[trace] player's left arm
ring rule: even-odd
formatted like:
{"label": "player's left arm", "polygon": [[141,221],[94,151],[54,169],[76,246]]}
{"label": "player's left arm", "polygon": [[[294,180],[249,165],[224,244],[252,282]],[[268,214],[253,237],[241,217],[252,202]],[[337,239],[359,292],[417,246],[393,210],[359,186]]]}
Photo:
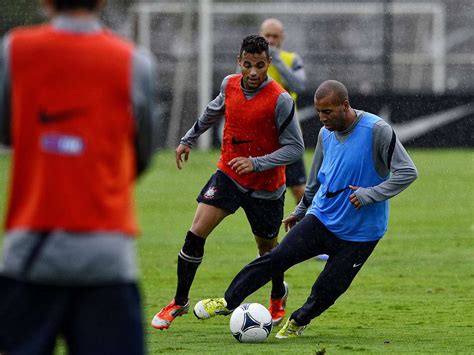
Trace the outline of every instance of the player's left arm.
{"label": "player's left arm", "polygon": [[306,79],[306,75],[301,57],[295,53],[295,57],[290,68],[282,61],[278,52],[273,51],[272,59],[272,63],[278,70],[285,82],[284,87],[289,90],[293,91],[299,94],[303,93],[305,89]]}
{"label": "player's left arm", "polygon": [[301,131],[295,115],[295,105],[290,95],[286,91],[279,96],[275,110],[275,120],[278,131],[279,137],[280,148],[273,152],[263,156],[251,158],[252,163],[255,171],[262,171],[277,167],[278,166],[291,164],[299,159],[303,156],[305,148]]}
{"label": "player's left arm", "polygon": [[389,175],[389,178],[377,186],[369,187],[359,187],[355,189],[353,194],[358,201],[361,207],[376,202],[384,201],[395,196],[404,190],[417,178],[418,174],[417,170],[412,160],[392,129],[385,121],[381,120],[375,124],[373,132],[373,159],[376,170],[379,175],[384,177]]}
{"label": "player's left arm", "polygon": [[323,146],[323,133],[322,135],[323,128],[321,128],[318,134],[318,138],[313,156],[313,160],[307,182],[305,188],[304,194],[301,200],[295,208],[292,214],[298,217],[298,219],[302,219],[306,213],[307,209],[311,206],[313,199],[319,189],[320,185],[320,181],[318,179],[318,174],[323,162],[324,153]]}
{"label": "player's left arm", "polygon": [[0,44],[0,144],[11,145],[11,85],[10,62],[10,36],[6,35]]}

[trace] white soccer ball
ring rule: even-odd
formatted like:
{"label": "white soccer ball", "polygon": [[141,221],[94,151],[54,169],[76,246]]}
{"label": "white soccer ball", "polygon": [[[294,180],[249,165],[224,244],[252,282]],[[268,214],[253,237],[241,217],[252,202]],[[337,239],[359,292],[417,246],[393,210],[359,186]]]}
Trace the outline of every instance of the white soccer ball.
{"label": "white soccer ball", "polygon": [[269,310],[262,305],[257,303],[248,303],[241,305],[233,311],[230,320],[230,329],[232,334],[239,342],[246,343],[257,343],[265,341],[271,332],[272,328],[272,320]]}

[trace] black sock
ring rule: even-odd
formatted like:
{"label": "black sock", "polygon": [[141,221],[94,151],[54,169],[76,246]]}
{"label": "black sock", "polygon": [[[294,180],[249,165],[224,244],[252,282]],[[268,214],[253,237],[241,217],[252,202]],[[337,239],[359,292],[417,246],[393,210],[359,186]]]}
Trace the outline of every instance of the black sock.
{"label": "black sock", "polygon": [[[273,275],[272,276],[271,282],[272,280],[271,298],[274,299],[282,298],[284,296],[286,289],[285,291],[284,280],[284,272],[283,272]],[[280,243],[277,243],[276,247]],[[265,254],[269,253],[270,252],[266,252]]]}
{"label": "black sock", "polygon": [[[284,273],[282,272],[277,274],[273,275],[271,281],[272,281],[271,298],[274,299],[282,298],[284,296],[286,289],[285,291],[284,280]],[[278,245],[280,243],[277,243],[277,247]]]}
{"label": "black sock", "polygon": [[179,305],[184,305],[188,300],[189,291],[198,268],[203,259],[205,239],[198,236],[189,231],[187,232],[184,244],[178,256],[178,265],[177,269],[178,281],[175,299],[175,303]]}
{"label": "black sock", "polygon": [[271,298],[274,299],[282,298],[284,296],[285,292],[285,287],[283,282],[284,280],[284,274],[283,272],[272,276],[272,283]]}

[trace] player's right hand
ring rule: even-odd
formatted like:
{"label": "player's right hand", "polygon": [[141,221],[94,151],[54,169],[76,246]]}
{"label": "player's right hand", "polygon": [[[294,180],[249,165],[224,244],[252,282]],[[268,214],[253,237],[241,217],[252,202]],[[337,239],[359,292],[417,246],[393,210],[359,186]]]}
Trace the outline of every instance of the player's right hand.
{"label": "player's right hand", "polygon": [[[176,148],[175,153],[176,164],[178,169],[182,169],[182,163],[188,161],[189,155],[191,149],[189,146],[182,144],[178,144],[180,145]],[[184,161],[183,158],[183,153],[184,155]]]}
{"label": "player's right hand", "polygon": [[285,226],[285,232],[289,232],[287,231],[296,225],[296,224],[299,220],[297,216],[292,214],[290,214],[287,218],[283,219],[282,222]]}

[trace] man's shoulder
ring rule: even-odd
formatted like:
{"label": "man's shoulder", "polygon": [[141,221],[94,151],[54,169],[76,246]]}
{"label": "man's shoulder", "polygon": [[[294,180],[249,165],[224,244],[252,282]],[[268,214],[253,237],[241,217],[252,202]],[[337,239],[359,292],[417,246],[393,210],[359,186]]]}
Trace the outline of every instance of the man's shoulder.
{"label": "man's shoulder", "polygon": [[224,93],[229,84],[230,83],[232,87],[236,89],[240,89],[240,82],[241,74],[232,74],[225,76],[221,84],[221,91]]}
{"label": "man's shoulder", "polygon": [[368,126],[383,125],[385,124],[388,125],[388,123],[384,121],[381,117],[375,114],[366,111],[362,111],[356,110],[357,114],[361,116],[360,123],[370,125]]}
{"label": "man's shoulder", "polygon": [[157,66],[157,62],[152,52],[146,48],[141,46],[138,46],[133,48],[133,69],[136,77],[147,82],[154,78],[149,78],[150,74],[152,77],[156,75]]}
{"label": "man's shoulder", "polygon": [[297,52],[285,50],[281,49],[280,52],[282,54],[290,56],[295,56],[299,54]]}
{"label": "man's shoulder", "polygon": [[[103,27],[103,36],[104,40],[118,47],[129,50],[137,49],[138,47],[134,42],[127,38],[115,32],[111,29],[107,27]],[[143,47],[140,47],[140,52],[144,53],[148,53],[147,56],[152,54],[151,53]]]}
{"label": "man's shoulder", "polygon": [[280,50],[280,55],[283,60],[286,59],[290,61],[301,60],[301,57],[297,52],[284,50]]}
{"label": "man's shoulder", "polygon": [[266,88],[271,91],[274,95],[283,97],[281,98],[283,99],[287,99],[287,96],[291,101],[292,99],[288,92],[284,89],[282,85],[275,80],[271,78],[270,77],[270,81],[266,86]]}
{"label": "man's shoulder", "polygon": [[367,112],[362,111],[361,113],[362,117],[357,125],[373,132],[374,137],[382,137],[382,140],[391,139],[393,131],[393,127],[381,117],[373,113]]}
{"label": "man's shoulder", "polygon": [[9,36],[11,38],[15,38],[15,40],[20,39],[24,39],[28,40],[33,37],[36,37],[44,33],[50,28],[49,24],[45,24],[30,25],[26,26],[22,26],[16,27],[10,30],[5,36]]}
{"label": "man's shoulder", "polygon": [[239,81],[237,80],[241,78],[241,74],[231,74],[226,76],[225,76],[223,80],[222,79],[223,84],[225,82],[231,81],[229,80],[235,81]]}

